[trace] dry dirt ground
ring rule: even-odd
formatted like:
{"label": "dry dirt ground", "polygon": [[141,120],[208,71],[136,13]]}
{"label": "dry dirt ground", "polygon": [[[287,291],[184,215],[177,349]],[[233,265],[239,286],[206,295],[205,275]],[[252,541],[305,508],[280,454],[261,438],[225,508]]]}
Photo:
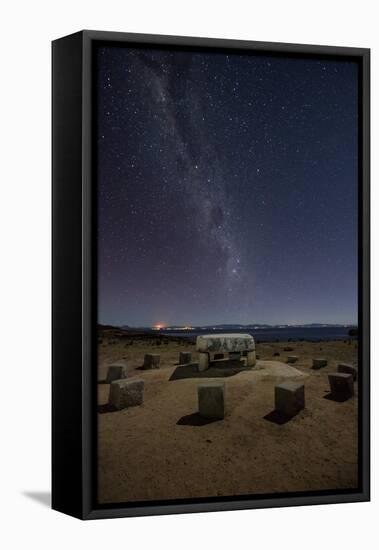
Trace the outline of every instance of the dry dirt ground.
{"label": "dry dirt ground", "polygon": [[[336,372],[339,361],[357,364],[357,342],[302,342],[257,344],[257,352],[260,357],[256,369],[240,371],[236,368],[237,363],[220,363],[204,373],[197,373],[194,367],[177,367],[179,351],[191,351],[196,362],[195,347],[187,342],[171,341],[165,344],[166,338],[143,339],[138,336],[127,338],[105,330],[99,339],[98,351],[98,503],[190,498],[352,488],[357,487],[357,383],[355,397],[342,403],[329,399],[328,373]],[[104,382],[108,365],[122,359],[129,367],[129,376],[145,380],[144,405],[114,412],[107,407],[109,385]],[[298,378],[305,383],[306,408],[295,417],[281,425],[273,412],[275,383]],[[224,420],[205,422],[197,414],[197,387],[200,382],[210,379],[210,375],[223,377],[225,384],[226,416]],[[140,369],[145,353],[160,353],[161,369],[146,371]],[[312,358],[325,357],[329,365],[317,371],[311,369]],[[286,365],[287,355],[297,355],[299,359],[295,365]],[[289,345],[294,351],[283,351]]]}

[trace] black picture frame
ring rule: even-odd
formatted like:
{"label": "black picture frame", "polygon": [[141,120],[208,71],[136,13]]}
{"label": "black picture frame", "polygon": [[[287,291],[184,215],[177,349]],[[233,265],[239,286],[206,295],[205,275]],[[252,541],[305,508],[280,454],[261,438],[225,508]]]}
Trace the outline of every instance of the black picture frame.
{"label": "black picture frame", "polygon": [[[370,49],[275,43],[232,40],[135,34],[85,30],[52,42],[52,91],[53,97],[52,118],[53,241],[52,342],[52,508],[82,519],[90,519],[213,511],[367,501],[370,497],[370,207],[369,199],[370,161]],[[182,501],[164,501],[123,505],[96,505],[96,382],[93,365],[96,357],[96,255],[95,251],[96,227],[94,182],[96,178],[93,142],[93,48],[100,43],[118,43],[167,48],[248,51],[288,56],[304,56],[356,60],[360,67],[359,168],[359,343],[359,363],[361,368],[359,380],[359,486],[357,490],[321,491],[314,493],[289,493],[272,496],[225,497]]]}

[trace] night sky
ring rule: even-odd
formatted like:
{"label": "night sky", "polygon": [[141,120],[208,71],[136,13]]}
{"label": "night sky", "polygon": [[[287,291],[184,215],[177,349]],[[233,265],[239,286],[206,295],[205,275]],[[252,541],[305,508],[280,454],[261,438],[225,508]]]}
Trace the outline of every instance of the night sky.
{"label": "night sky", "polygon": [[184,51],[103,47],[98,49],[98,309],[98,320],[102,323],[134,326],[233,323],[357,323],[358,67],[354,62]]}

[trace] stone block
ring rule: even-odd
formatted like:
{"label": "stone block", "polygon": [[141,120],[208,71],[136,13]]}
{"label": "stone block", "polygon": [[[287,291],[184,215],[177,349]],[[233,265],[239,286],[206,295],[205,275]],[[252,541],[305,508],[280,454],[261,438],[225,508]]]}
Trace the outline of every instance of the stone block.
{"label": "stone block", "polygon": [[158,354],[145,354],[143,368],[146,369],[152,369],[159,368],[160,364],[160,355]]}
{"label": "stone block", "polygon": [[327,360],[322,358],[317,358],[319,359],[313,359],[312,369],[319,369],[324,367],[327,366]]}
{"label": "stone block", "polygon": [[305,401],[304,384],[291,381],[284,382],[275,386],[275,410],[279,413],[286,417],[290,417],[294,416],[305,407]]}
{"label": "stone block", "polygon": [[191,363],[192,357],[191,352],[180,352],[179,355],[179,364],[186,364]]}
{"label": "stone block", "polygon": [[125,408],[141,405],[143,403],[144,391],[144,381],[141,379],[127,379],[114,381],[110,384],[109,404],[118,410],[121,410]]}
{"label": "stone block", "polygon": [[224,391],[225,387],[224,382],[209,382],[198,385],[198,393],[199,415],[204,418],[215,419],[223,419],[225,415],[225,406]]}
{"label": "stone block", "polygon": [[207,370],[209,367],[210,360],[209,359],[209,354],[200,352],[199,354],[199,358],[198,369],[200,372]]}
{"label": "stone block", "polygon": [[297,362],[298,358],[297,356],[288,356],[287,359],[287,363],[292,364]]}
{"label": "stone block", "polygon": [[124,379],[128,377],[128,373],[127,368],[125,365],[121,364],[113,364],[108,367],[106,381],[108,383],[110,383],[116,380]]}
{"label": "stone block", "polygon": [[231,352],[227,355],[229,355],[229,359],[232,360],[240,360],[241,358],[241,353],[239,352]]}
{"label": "stone block", "polygon": [[333,397],[338,400],[345,400],[350,398],[354,396],[354,390],[353,375],[348,373],[333,373],[328,375],[329,382],[332,396]]}
{"label": "stone block", "polygon": [[340,363],[338,366],[338,372],[340,373],[351,374],[353,377],[354,382],[356,380],[358,375],[358,371],[357,367],[354,366],[349,364],[344,363]]}

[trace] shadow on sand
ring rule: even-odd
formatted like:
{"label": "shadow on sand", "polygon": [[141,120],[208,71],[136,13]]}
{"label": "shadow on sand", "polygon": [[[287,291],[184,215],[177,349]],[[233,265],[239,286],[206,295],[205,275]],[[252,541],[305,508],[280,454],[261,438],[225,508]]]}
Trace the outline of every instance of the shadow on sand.
{"label": "shadow on sand", "polygon": [[211,362],[210,366],[206,371],[198,372],[198,363],[193,363],[185,365],[181,365],[177,367],[169,379],[171,381],[192,378],[220,378],[229,377],[237,374],[240,372],[252,370],[251,368],[246,366],[238,360],[221,360],[219,361]]}
{"label": "shadow on sand", "polygon": [[202,426],[219,421],[218,419],[210,419],[204,418],[199,415],[199,413],[191,413],[193,414],[186,415],[182,417],[178,420],[177,425],[196,426]]}
{"label": "shadow on sand", "polygon": [[264,418],[264,419],[270,422],[274,423],[278,425],[282,425],[288,422],[296,416],[296,415],[289,416],[279,412],[275,410],[274,410],[267,414]]}
{"label": "shadow on sand", "polygon": [[112,412],[116,412],[117,410],[116,408],[108,403],[100,405],[97,406],[97,411],[99,414],[103,414]]}
{"label": "shadow on sand", "polygon": [[330,392],[322,398],[329,400],[336,402],[340,402],[341,403],[346,401],[350,399],[351,397],[352,396],[348,396],[341,394],[342,395],[336,394],[334,394]]}

